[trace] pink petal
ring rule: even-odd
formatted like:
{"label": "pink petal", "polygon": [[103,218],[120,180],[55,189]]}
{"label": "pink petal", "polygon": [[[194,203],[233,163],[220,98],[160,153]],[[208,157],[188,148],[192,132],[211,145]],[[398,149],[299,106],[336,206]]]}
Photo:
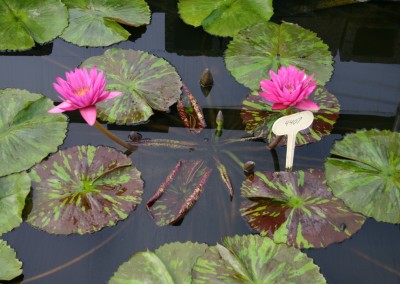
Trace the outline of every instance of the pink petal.
{"label": "pink petal", "polygon": [[285,105],[281,103],[274,103],[273,107],[272,105],[272,110],[280,110],[285,109],[289,107],[289,105]]}
{"label": "pink petal", "polygon": [[80,108],[79,110],[82,116],[87,123],[91,126],[95,125],[97,113],[96,111],[96,107],[94,105],[83,108]]}
{"label": "pink petal", "polygon": [[312,101],[307,99],[305,99],[299,102],[299,103],[295,105],[296,108],[302,110],[318,110],[320,109],[319,106]]}
{"label": "pink petal", "polygon": [[69,111],[77,109],[75,106],[71,105],[72,104],[68,101],[65,101],[63,102],[57,106],[49,110],[48,113],[60,113],[65,111]]}
{"label": "pink petal", "polygon": [[105,93],[109,93],[105,95],[104,93],[101,97],[101,101],[105,100],[112,99],[124,93],[120,92],[114,91],[109,91],[111,92],[107,92]]}

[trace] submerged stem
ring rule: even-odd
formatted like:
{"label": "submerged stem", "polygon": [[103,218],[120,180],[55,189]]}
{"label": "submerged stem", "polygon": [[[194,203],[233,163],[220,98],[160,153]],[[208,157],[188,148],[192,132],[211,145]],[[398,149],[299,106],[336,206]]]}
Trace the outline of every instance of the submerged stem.
{"label": "submerged stem", "polygon": [[135,149],[135,147],[134,146],[129,144],[117,136],[115,135],[105,128],[96,120],[95,124],[96,128],[100,130],[100,131],[112,140],[130,151],[134,151]]}

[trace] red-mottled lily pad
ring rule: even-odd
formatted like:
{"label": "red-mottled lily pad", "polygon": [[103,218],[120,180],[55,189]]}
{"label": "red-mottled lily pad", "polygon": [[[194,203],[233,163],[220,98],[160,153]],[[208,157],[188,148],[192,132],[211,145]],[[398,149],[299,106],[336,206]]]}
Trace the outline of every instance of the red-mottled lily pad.
{"label": "red-mottled lily pad", "polygon": [[204,30],[212,34],[222,36],[232,36],[243,29],[259,22],[268,21],[273,14],[272,0],[199,0],[195,1],[191,0],[179,0],[178,7],[180,15],[184,22],[195,27],[203,26]]}
{"label": "red-mottled lily pad", "polygon": [[362,227],[365,217],[350,210],[343,201],[335,197],[326,186],[324,172],[319,169],[309,169],[305,171],[289,172],[257,172],[253,180],[244,181],[241,190],[242,196],[249,199],[242,202],[240,211],[251,227],[259,231],[262,235],[266,235],[278,243],[283,243],[300,248],[325,247],[334,242],[340,242],[348,238]]}
{"label": "red-mottled lily pad", "polygon": [[202,255],[207,248],[207,244],[190,243],[192,242],[180,243],[175,243],[165,244],[154,252],[149,251],[136,253],[126,262],[121,265],[110,280],[108,284],[129,283],[191,283],[192,278],[191,273],[192,267],[198,257]]}
{"label": "red-mottled lily pad", "polygon": [[200,196],[211,172],[211,169],[204,165],[204,162],[200,160],[180,160],[153,196],[147,203],[147,207],[155,221],[157,225],[161,226],[175,223],[183,219],[185,215],[195,203]]}
{"label": "red-mottled lily pad", "polygon": [[25,204],[25,200],[30,190],[31,185],[31,181],[28,174],[26,172],[22,172],[2,177],[0,177],[0,235],[7,232],[20,225],[22,221],[22,212],[24,208]]}
{"label": "red-mottled lily pad", "polygon": [[295,24],[285,22],[279,25],[272,22],[264,22],[257,24],[238,33],[229,44],[225,54],[225,62],[227,68],[239,83],[243,84],[253,90],[259,89],[259,84],[262,79],[269,78],[269,71],[272,70],[276,73],[280,66],[295,66],[302,70],[304,69],[308,75],[314,74],[319,84],[323,85],[330,79],[333,69],[333,60],[327,45],[312,32]]}
{"label": "red-mottled lily pad", "polygon": [[30,173],[33,188],[32,209],[28,217],[27,222],[36,227],[50,233],[61,234],[77,233],[81,234],[95,232],[106,226],[114,226],[118,220],[125,219],[141,200],[141,196],[143,192],[143,183],[140,177],[140,172],[132,165],[131,159],[122,153],[107,147],[77,146],[59,151],[32,169]]}
{"label": "red-mottled lily pad", "polygon": [[183,122],[184,126],[188,128],[192,133],[200,133],[202,129],[206,128],[206,123],[204,117],[203,112],[196,99],[189,90],[186,85],[183,85],[183,91],[180,98],[178,101],[177,106],[178,112]]}
{"label": "red-mottled lily pad", "polygon": [[[297,146],[321,140],[326,135],[330,134],[339,115],[340,107],[337,98],[323,87],[318,87],[308,98],[318,104],[321,110],[314,112],[314,120],[312,126],[299,132],[296,137],[296,144]],[[242,104],[241,116],[244,124],[246,125],[246,131],[247,131],[255,136],[265,137],[270,143],[275,136],[271,130],[272,127],[276,120],[285,115],[285,110],[279,111],[273,111],[271,106],[255,91],[246,97]],[[286,136],[281,140],[279,145],[286,145]],[[294,108],[293,109],[293,113],[300,111]]]}
{"label": "red-mottled lily pad", "polygon": [[207,249],[204,255],[199,258],[193,267],[192,275],[193,279],[192,283],[276,283],[326,283],[325,278],[320,274],[318,266],[313,263],[312,259],[298,249],[282,244],[275,244],[271,239],[257,235],[226,237],[222,243]]}
{"label": "red-mottled lily pad", "polygon": [[68,14],[65,5],[59,0],[43,0],[39,1],[29,0],[1,0],[0,3],[0,50],[26,50],[35,46],[35,42],[42,44],[49,42],[61,34],[68,24]]}
{"label": "red-mottled lily pad", "polygon": [[11,280],[15,278],[21,274],[22,272],[22,262],[17,259],[15,251],[8,245],[6,241],[0,239],[0,280]]}
{"label": "red-mottled lily pad", "polygon": [[0,176],[2,176],[28,169],[51,153],[57,151],[59,145],[61,145],[66,135],[67,123],[67,117],[63,114],[49,114],[48,110],[55,106],[53,102],[49,99],[40,94],[32,93],[25,90],[15,89],[5,89],[0,91]]}
{"label": "red-mottled lily pad", "polygon": [[65,40],[79,46],[89,46],[93,47],[102,46],[108,46],[115,43],[127,40],[130,35],[128,31],[123,28],[120,24],[128,26],[139,26],[150,23],[150,10],[148,4],[143,0],[63,0],[68,7],[69,19],[69,24],[61,36]]}
{"label": "red-mottled lily pad", "polygon": [[393,132],[386,130],[381,131],[377,130],[363,130],[355,133],[346,135],[344,139],[336,143],[330,153],[340,157],[336,158],[329,158],[325,164],[327,181],[333,192],[336,196],[342,199],[353,210],[380,221],[391,223],[400,223],[400,133]]}
{"label": "red-mottled lily pad", "polygon": [[133,124],[147,121],[153,113],[153,109],[160,111],[168,111],[170,106],[178,101],[181,91],[182,84],[179,76],[174,67],[165,60],[143,51],[127,50],[113,48],[106,51],[103,55],[91,57],[84,61],[81,65],[89,67],[96,66],[105,72],[109,89],[120,91],[125,93],[112,100],[107,100],[97,104],[98,112],[98,117],[102,120],[119,124]]}

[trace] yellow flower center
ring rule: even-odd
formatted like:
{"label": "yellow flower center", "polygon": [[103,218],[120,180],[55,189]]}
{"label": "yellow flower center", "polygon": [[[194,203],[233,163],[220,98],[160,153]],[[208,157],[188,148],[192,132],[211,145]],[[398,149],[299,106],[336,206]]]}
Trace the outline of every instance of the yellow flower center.
{"label": "yellow flower center", "polygon": [[80,89],[76,91],[75,90],[75,94],[79,96],[84,96],[85,92],[90,90],[90,88],[88,87],[84,87]]}

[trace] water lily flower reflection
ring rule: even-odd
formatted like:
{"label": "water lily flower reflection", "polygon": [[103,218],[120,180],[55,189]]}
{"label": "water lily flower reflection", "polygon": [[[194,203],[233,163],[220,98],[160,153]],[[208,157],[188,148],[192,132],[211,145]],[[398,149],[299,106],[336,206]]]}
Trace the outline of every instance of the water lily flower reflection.
{"label": "water lily flower reflection", "polygon": [[294,107],[301,110],[319,110],[319,106],[307,98],[316,88],[316,80],[312,80],[314,75],[306,76],[304,70],[300,71],[296,67],[292,66],[285,67],[283,66],[279,68],[277,75],[271,69],[270,74],[270,80],[266,79],[260,81],[260,85],[262,90],[258,93],[266,100],[273,103],[272,110],[279,110],[286,109],[290,107]]}
{"label": "water lily flower reflection", "polygon": [[57,113],[79,109],[82,116],[89,125],[92,126],[96,123],[96,108],[95,104],[102,101],[113,98],[123,93],[120,92],[106,91],[105,92],[106,82],[103,71],[98,72],[97,68],[93,67],[90,71],[90,74],[86,68],[81,69],[77,67],[74,71],[66,72],[66,81],[59,77],[56,78],[57,83],[52,83],[57,92],[61,95],[60,98],[63,102],[57,106],[47,111],[50,113]]}

